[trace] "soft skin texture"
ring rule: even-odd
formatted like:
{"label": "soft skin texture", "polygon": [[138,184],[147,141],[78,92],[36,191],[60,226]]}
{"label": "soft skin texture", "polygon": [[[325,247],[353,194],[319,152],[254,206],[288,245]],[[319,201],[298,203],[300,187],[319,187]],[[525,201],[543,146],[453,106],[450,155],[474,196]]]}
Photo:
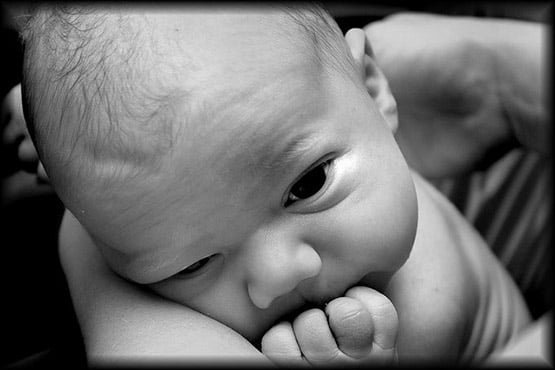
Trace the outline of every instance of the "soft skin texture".
{"label": "soft skin texture", "polygon": [[[417,175],[413,173],[419,204],[419,222],[414,246],[409,259],[393,277],[385,292],[394,305],[399,317],[399,325],[396,350],[401,364],[413,364],[418,361],[479,361],[517,337],[519,331],[529,323],[529,315],[516,287],[477,234],[448,202],[432,187]],[[266,363],[258,350],[237,333],[218,322],[186,307],[166,300],[120,278],[108,269],[86,231],[70,213],[66,213],[60,233],[60,253],[84,336],[89,360],[92,364],[112,364],[119,361],[191,361],[210,358],[212,363],[221,359],[228,360]],[[279,355],[278,364],[298,363],[298,348],[294,346]],[[275,346],[268,354],[271,359],[277,352]],[[268,333],[275,331],[275,325]]]}
{"label": "soft skin texture", "polygon": [[[288,167],[255,174],[267,179],[254,188],[259,178],[241,175],[245,160],[233,158],[219,160],[223,167],[234,173],[230,182],[223,180],[225,188],[212,190],[204,166],[190,175],[198,181],[202,193],[183,199],[181,209],[189,209],[192,199],[199,203],[218,204],[217,208],[177,217],[181,222],[174,226],[166,224],[160,235],[174,234],[174,228],[184,235],[199,233],[202,245],[168,245],[168,251],[156,250],[158,256],[180,250],[178,259],[162,276],[166,277],[205,256],[219,254],[201,275],[185,279],[177,277],[152,285],[157,292],[222,321],[250,339],[256,339],[280,316],[306,303],[321,304],[339,295],[370,272],[393,273],[408,258],[416,225],[416,202],[410,177],[389,129],[368,96],[350,82],[335,73],[317,89],[312,88],[311,75],[293,75],[278,88],[285,94],[271,94],[276,105],[285,107],[278,116],[265,120],[264,127],[257,126],[257,135],[253,142],[266,142],[265,137],[273,137],[275,147],[287,147],[291,134],[306,133],[310,136],[309,150]],[[333,160],[328,173],[329,181],[316,196],[283,209],[280,204],[287,189],[307,169],[328,158]],[[188,225],[187,220],[205,219],[202,226]],[[223,207],[231,197],[235,204]],[[174,162],[183,164],[190,155]],[[229,135],[222,128],[222,135]],[[208,139],[203,145],[211,145]]]}
{"label": "soft skin texture", "polygon": [[[282,315],[309,303],[321,304],[343,295],[351,299],[349,288],[356,284],[374,287],[386,293],[399,315],[398,359],[408,361],[422,355],[436,359],[480,358],[509,339],[527,319],[527,313],[513,284],[476,234],[447,202],[418,176],[412,177],[392,136],[397,121],[384,119],[395,114],[390,94],[362,39],[355,34],[349,45],[358,66],[358,83],[335,70],[314,70],[295,57],[280,59],[271,52],[261,73],[226,77],[231,92],[242,91],[240,106],[223,106],[206,126],[193,131],[177,130],[176,148],[153,173],[107,192],[105,187],[88,192],[66,192],[64,202],[91,235],[112,269],[121,275],[183,305],[167,303],[120,280],[110,288],[110,272],[96,260],[94,273],[79,263],[95,261],[94,252],[84,252],[85,260],[71,248],[77,244],[89,249],[92,241],[68,213],[61,232],[62,256],[90,353],[156,353],[170,337],[183,334],[178,343],[161,351],[176,354],[182,344],[197,342],[180,354],[211,354],[225,340],[224,354],[257,354],[239,335],[255,343]],[[329,160],[323,189],[307,199],[283,206],[292,186],[309,170]],[[141,326],[139,318],[146,316],[152,307],[164,323],[178,322],[166,339],[156,323]],[[199,271],[187,275],[171,276],[208,256],[215,256]],[[373,338],[390,351],[396,328],[385,328],[386,339]],[[337,327],[332,312],[329,323],[322,319],[316,328],[330,327],[337,337],[343,328]],[[88,280],[98,288],[80,292],[78,287],[97,273],[101,280]],[[292,155],[288,160],[273,161],[271,153],[281,149]],[[296,336],[309,335],[307,325],[292,323]],[[240,48],[238,32],[228,36],[226,45]],[[112,300],[94,300],[101,286],[103,294],[115,293]],[[222,49],[206,47],[205,53],[214,52],[212,60],[220,60]],[[138,343],[125,344],[125,338],[136,338],[136,330],[144,330]],[[273,75],[271,90],[259,79]],[[302,144],[300,153],[291,150],[290,143]],[[136,300],[142,303],[132,309],[126,304]],[[113,319],[125,313],[126,324]],[[516,307],[513,313],[504,312],[507,306]],[[234,146],[223,145],[231,136]],[[89,309],[94,301],[98,310]],[[123,299],[116,298],[123,289]]]}
{"label": "soft skin texture", "polygon": [[318,309],[310,309],[301,313],[291,322],[283,321],[272,327],[262,339],[261,351],[275,363],[281,366],[303,366],[310,365],[317,366],[336,365],[359,366],[363,364],[374,365],[392,365],[397,363],[396,341],[399,322],[396,310],[391,301],[382,294],[368,287],[356,286],[346,291],[344,296],[334,299],[327,304],[324,312]]}
{"label": "soft skin texture", "polygon": [[[199,16],[193,22],[214,25],[204,29],[203,58],[238,67],[236,74],[222,68],[218,62],[210,64],[205,74],[223,83],[212,97],[211,113],[190,117],[187,123],[178,119],[184,110],[176,106],[174,148],[154,167],[124,180],[112,179],[109,187],[91,185],[85,193],[76,188],[79,183],[54,169],[56,162],[45,162],[52,181],[66,205],[91,234],[112,269],[129,280],[148,286],[162,296],[188,306],[229,326],[251,341],[257,341],[279,317],[306,304],[320,305],[340,295],[371,272],[390,276],[408,259],[415,233],[417,204],[410,174],[388,124],[367,92],[357,71],[358,85],[344,73],[317,64],[297,47],[276,47],[285,41],[272,32],[259,32],[260,17],[245,14]],[[312,196],[284,207],[291,188],[305,173],[328,161],[325,184]],[[199,41],[192,42],[188,28],[181,28],[176,36],[177,48],[164,50],[172,60],[179,60],[186,46],[191,50]],[[165,30],[189,20],[189,15],[158,14],[152,18],[153,28]],[[212,257],[202,269],[188,275],[177,273],[206,257]],[[224,26],[235,28],[223,38],[218,38]],[[254,53],[255,58],[245,60],[244,53]],[[183,127],[189,122],[195,122],[195,128]],[[264,49],[272,41],[276,49]],[[60,189],[69,184],[71,191]],[[113,163],[98,163],[108,167]]]}
{"label": "soft skin texture", "polygon": [[387,78],[399,105],[400,126],[396,138],[410,166],[428,179],[457,175],[474,169],[495,147],[509,149],[516,145],[551,156],[552,124],[550,120],[549,62],[548,53],[549,26],[542,23],[505,19],[448,16],[420,13],[399,13],[368,25],[365,30],[374,50],[376,59]]}

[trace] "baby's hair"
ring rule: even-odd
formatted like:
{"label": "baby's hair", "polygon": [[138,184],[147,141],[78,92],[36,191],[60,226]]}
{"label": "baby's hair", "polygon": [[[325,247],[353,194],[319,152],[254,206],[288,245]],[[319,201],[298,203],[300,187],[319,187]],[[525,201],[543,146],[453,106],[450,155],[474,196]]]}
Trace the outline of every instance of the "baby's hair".
{"label": "baby's hair", "polygon": [[[172,139],[169,106],[175,94],[184,94],[183,90],[158,89],[151,83],[148,67],[141,62],[150,51],[147,38],[139,29],[137,22],[117,13],[111,16],[88,7],[61,6],[37,7],[24,26],[22,36],[25,47],[24,70],[24,108],[30,132],[47,168],[50,161],[62,166],[79,155],[80,170],[93,169],[93,163],[87,163],[76,149],[79,145],[90,154],[89,158],[95,161],[102,158],[111,163],[144,163],[157,158],[160,153],[170,148]],[[107,36],[107,22],[114,26],[111,33]],[[48,145],[52,146],[51,150],[45,149]]]}
{"label": "baby's hair", "polygon": [[325,10],[323,6],[317,3],[307,3],[302,5],[282,6],[286,13],[311,41],[312,52],[319,62],[341,73],[345,73],[352,78],[357,78],[353,74],[356,70],[354,61],[348,49],[341,31],[339,27],[330,14]]}
{"label": "baby's hair", "polygon": [[[47,172],[55,167],[74,168],[82,175],[94,170],[94,178],[100,182],[118,178],[118,174],[130,174],[129,170],[145,168],[144,164],[156,164],[161,155],[172,149],[176,115],[173,102],[187,100],[193,94],[192,87],[176,86],[169,79],[162,79],[145,61],[157,53],[157,45],[147,32],[143,32],[144,24],[141,17],[129,17],[119,12],[107,12],[93,6],[70,6],[38,6],[23,27],[22,37],[25,45],[24,71],[24,108],[29,129]],[[305,4],[295,6],[277,5],[286,14],[284,27],[292,42],[304,42],[302,50],[311,49],[311,56],[321,64],[352,75],[354,70],[354,64],[343,39],[342,33],[329,14],[317,5]],[[180,111],[179,120],[188,119],[183,115]],[[191,62],[189,70],[196,68]]]}

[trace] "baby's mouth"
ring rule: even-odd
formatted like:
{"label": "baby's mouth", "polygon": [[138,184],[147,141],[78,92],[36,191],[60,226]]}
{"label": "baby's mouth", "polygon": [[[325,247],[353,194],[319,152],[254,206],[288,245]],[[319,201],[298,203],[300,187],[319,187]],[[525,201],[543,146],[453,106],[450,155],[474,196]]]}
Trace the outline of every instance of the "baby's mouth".
{"label": "baby's mouth", "polygon": [[[269,305],[271,307],[277,304],[277,307],[290,307],[287,311],[276,319],[270,326],[276,325],[281,322],[286,322],[293,323],[296,318],[302,313],[312,309],[318,309],[324,312],[328,303],[337,298],[344,296],[349,289],[356,286],[366,286],[382,292],[387,285],[391,277],[392,273],[377,272],[367,274],[354,284],[350,285],[343,289],[338,287],[336,290],[327,294],[315,294],[314,290],[310,290],[311,295],[304,295],[297,291],[292,295],[279,297]],[[250,343],[260,349],[260,344],[261,336]]]}
{"label": "baby's mouth", "polygon": [[343,290],[322,295],[302,296],[301,294],[302,299],[301,304],[297,307],[287,312],[278,318],[275,323],[283,322],[284,321],[291,322],[302,313],[311,309],[319,309],[325,312],[325,309],[328,303],[337,298],[344,296],[349,289],[356,286],[366,286],[377,290],[383,293],[383,292],[391,277],[391,273],[384,273],[381,272],[377,273],[371,273],[366,275],[359,281]]}
{"label": "baby's mouth", "polygon": [[[281,322],[286,322],[293,323],[296,318],[302,313],[312,309],[318,309],[324,312],[328,303],[339,297],[344,296],[345,292],[353,286],[363,285],[361,280],[346,289],[328,294],[314,294],[310,296],[304,296],[298,293],[295,295],[287,297],[281,297],[276,299],[271,305],[286,305],[293,303],[293,307],[277,318],[270,326],[276,325]],[[262,336],[250,342],[260,350]]]}
{"label": "baby's mouth", "polygon": [[285,321],[287,322],[291,322],[291,323],[302,313],[307,311],[311,309],[319,309],[323,311],[325,311],[325,307],[328,303],[319,304],[309,303],[305,303],[304,305],[285,314],[276,321],[276,323]]}
{"label": "baby's mouth", "polygon": [[[337,298],[343,296],[348,289],[346,289],[341,291],[323,295],[313,295],[309,297],[301,296],[302,297],[299,305],[296,306],[281,316],[276,320],[275,324],[285,321],[288,322],[292,322],[302,313],[311,309],[318,309],[324,311],[328,303]],[[355,284],[354,286],[359,284]]]}

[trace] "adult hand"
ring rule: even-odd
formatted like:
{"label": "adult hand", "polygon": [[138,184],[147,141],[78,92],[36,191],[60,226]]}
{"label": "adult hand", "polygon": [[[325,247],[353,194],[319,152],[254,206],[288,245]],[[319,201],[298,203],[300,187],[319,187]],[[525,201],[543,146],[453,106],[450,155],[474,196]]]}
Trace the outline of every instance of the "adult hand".
{"label": "adult hand", "polygon": [[378,64],[386,76],[397,102],[399,114],[399,127],[396,138],[409,164],[426,177],[433,178],[455,175],[472,169],[497,149],[520,145],[545,153],[549,152],[549,139],[547,123],[547,105],[544,98],[544,77],[543,72],[545,27],[538,23],[508,20],[407,13],[392,16],[370,24],[365,28]]}
{"label": "adult hand", "polygon": [[0,112],[0,119],[2,130],[2,148],[6,152],[7,160],[10,161],[10,170],[6,169],[6,171],[14,172],[21,170],[31,173],[36,174],[39,181],[48,182],[48,178],[39,158],[26,126],[22,105],[21,85],[19,84],[12,88],[3,100]]}
{"label": "adult hand", "polygon": [[1,145],[0,143],[2,165],[0,197],[0,202],[2,206],[15,203],[21,199],[53,194],[53,189],[49,184],[47,175],[39,161],[37,153],[27,130],[23,113],[21,95],[21,88],[18,84],[3,98],[0,111]]}

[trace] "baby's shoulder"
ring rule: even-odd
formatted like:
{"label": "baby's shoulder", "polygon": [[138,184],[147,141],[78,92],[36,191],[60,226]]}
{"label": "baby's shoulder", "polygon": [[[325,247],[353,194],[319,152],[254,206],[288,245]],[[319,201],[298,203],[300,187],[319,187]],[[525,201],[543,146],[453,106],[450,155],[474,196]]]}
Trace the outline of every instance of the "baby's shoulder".
{"label": "baby's shoulder", "polygon": [[482,296],[481,289],[473,272],[476,268],[473,260],[468,258],[463,251],[463,241],[458,235],[463,234],[465,240],[469,238],[460,219],[454,217],[451,212],[421,178],[414,178],[418,201],[418,225],[412,251],[406,262],[393,277],[388,287],[387,294],[399,312],[401,334],[398,339],[398,348],[400,356],[411,357],[424,353],[433,358],[448,359],[459,358],[464,342]]}
{"label": "baby's shoulder", "polygon": [[[392,300],[398,309],[406,327],[407,338],[400,338],[400,344],[412,353],[424,350],[451,357],[482,357],[506,340],[521,325],[527,314],[521,295],[509,276],[491,252],[479,234],[450,203],[434,188],[419,176],[414,176],[419,208],[417,232],[412,252],[405,264],[394,277],[390,285]],[[507,309],[506,305],[511,302],[517,306],[517,310]],[[430,337],[424,341],[420,340],[424,336]]]}

